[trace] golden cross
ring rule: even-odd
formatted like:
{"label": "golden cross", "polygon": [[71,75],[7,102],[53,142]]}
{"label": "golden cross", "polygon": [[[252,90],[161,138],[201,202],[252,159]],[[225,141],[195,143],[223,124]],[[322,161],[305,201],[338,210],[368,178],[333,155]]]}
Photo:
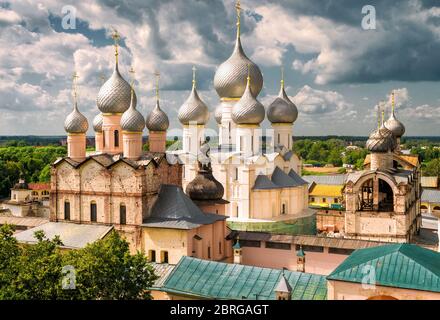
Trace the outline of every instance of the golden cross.
{"label": "golden cross", "polygon": [[118,43],[120,39],[120,36],[118,32],[114,27],[113,29],[112,38],[114,41],[115,51],[116,63],[118,63]]}
{"label": "golden cross", "polygon": [[132,65],[129,71],[129,72],[131,75],[131,85],[132,89],[134,87],[135,77],[135,71]]}
{"label": "golden cross", "polygon": [[237,37],[240,36],[240,17],[241,7],[240,0],[237,0],[236,2],[235,9],[236,7],[237,19]]}
{"label": "golden cross", "polygon": [[159,100],[159,87],[160,73],[159,71],[155,71],[154,75],[156,76],[156,99]]}
{"label": "golden cross", "polygon": [[74,94],[75,101],[77,97],[77,83],[78,75],[75,70],[72,76],[73,96]]}
{"label": "golden cross", "polygon": [[395,94],[393,89],[391,93],[392,103],[392,111],[394,114],[395,106]]}

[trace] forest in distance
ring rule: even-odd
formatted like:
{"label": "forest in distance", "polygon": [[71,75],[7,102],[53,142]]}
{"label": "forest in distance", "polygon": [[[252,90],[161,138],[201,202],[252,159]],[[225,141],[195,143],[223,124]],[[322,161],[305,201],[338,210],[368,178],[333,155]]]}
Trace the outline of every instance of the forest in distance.
{"label": "forest in distance", "polygon": [[[61,144],[64,137],[42,137],[34,136],[10,137],[0,136],[0,198],[8,197],[12,186],[22,177],[28,182],[50,182],[50,165],[59,157],[66,156],[67,148]],[[293,149],[302,159],[304,163],[319,167],[329,165],[340,168],[343,164],[350,164],[361,170],[364,158],[369,152],[364,148],[366,137],[294,137]],[[426,176],[440,176],[440,137],[405,137],[401,142],[404,149],[410,150],[411,154],[418,154],[422,162],[422,174]],[[168,146],[174,143],[174,138],[166,142]],[[148,141],[144,146],[144,150],[148,150]],[[88,150],[92,151],[93,147],[89,145]]]}

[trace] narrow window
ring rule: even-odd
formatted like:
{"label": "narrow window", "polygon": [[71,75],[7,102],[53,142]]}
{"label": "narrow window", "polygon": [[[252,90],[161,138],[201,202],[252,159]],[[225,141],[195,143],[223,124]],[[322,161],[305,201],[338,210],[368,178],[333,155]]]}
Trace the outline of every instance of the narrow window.
{"label": "narrow window", "polygon": [[126,223],[126,206],[123,204],[121,204],[120,207],[120,223],[121,225],[125,225]]}
{"label": "narrow window", "polygon": [[211,259],[211,248],[209,245],[207,249],[208,249],[208,259]]}
{"label": "narrow window", "polygon": [[242,136],[240,136],[240,151],[243,151],[244,147],[243,145],[244,139],[244,137]]}
{"label": "narrow window", "polygon": [[66,220],[70,220],[70,203],[67,199],[64,204],[64,219]]}
{"label": "narrow window", "polygon": [[278,132],[278,144],[280,144],[280,134]]}
{"label": "narrow window", "polygon": [[105,148],[106,144],[106,138],[105,140],[106,134],[106,132],[104,131],[102,132],[103,138],[103,148]]}
{"label": "narrow window", "polygon": [[236,211],[236,215],[238,218],[239,214],[239,208],[237,204]]}
{"label": "narrow window", "polygon": [[220,241],[219,244],[219,254],[222,254],[222,245]]}
{"label": "narrow window", "polygon": [[167,251],[163,251],[161,253],[162,255],[161,259],[162,261],[160,262],[164,263],[168,263],[169,259],[168,258],[168,253]]}
{"label": "narrow window", "polygon": [[322,198],[322,202],[325,203],[326,203],[326,198]]}
{"label": "narrow window", "polygon": [[238,180],[238,168],[235,168],[235,180]]}
{"label": "narrow window", "polygon": [[119,147],[119,132],[120,131],[116,130],[114,132],[114,145],[115,147]]}
{"label": "narrow window", "polygon": [[338,204],[337,203],[339,202],[338,198],[334,198],[334,203]]}
{"label": "narrow window", "polygon": [[254,149],[254,138],[255,137],[251,136],[251,149],[253,155]]}
{"label": "narrow window", "polygon": [[149,261],[152,262],[156,262],[156,251],[154,250],[149,250],[149,255],[148,253]]}
{"label": "narrow window", "polygon": [[286,206],[283,202],[282,207],[282,214],[285,214],[286,212]]}
{"label": "narrow window", "polygon": [[91,202],[90,207],[90,212],[91,220],[92,222],[96,222],[97,220],[97,207],[96,202]]}

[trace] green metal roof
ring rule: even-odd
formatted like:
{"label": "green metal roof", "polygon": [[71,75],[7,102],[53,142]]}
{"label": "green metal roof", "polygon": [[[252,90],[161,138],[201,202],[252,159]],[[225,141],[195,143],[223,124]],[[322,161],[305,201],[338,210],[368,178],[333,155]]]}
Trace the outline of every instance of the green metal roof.
{"label": "green metal roof", "polygon": [[367,275],[366,266],[373,266],[376,274],[376,285],[437,292],[440,292],[440,253],[412,244],[394,244],[356,250],[327,277],[328,280],[338,280],[352,282],[362,283],[362,279]]}
{"label": "green metal roof", "polygon": [[[208,299],[226,299],[239,300],[246,299],[271,300],[275,299],[275,289],[279,283],[283,273],[282,270],[265,268],[203,260],[184,256],[181,259],[172,272],[168,277],[161,290],[171,293]],[[287,271],[283,272],[289,284],[292,288],[292,300],[325,300],[327,295],[327,284],[324,276],[306,273]]]}

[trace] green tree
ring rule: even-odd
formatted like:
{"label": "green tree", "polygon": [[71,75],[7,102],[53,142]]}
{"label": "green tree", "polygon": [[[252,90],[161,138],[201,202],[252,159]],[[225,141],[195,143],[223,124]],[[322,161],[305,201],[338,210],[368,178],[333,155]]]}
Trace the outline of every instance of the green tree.
{"label": "green tree", "polygon": [[440,158],[439,158],[432,160],[427,163],[425,168],[422,171],[423,175],[426,176],[435,176],[440,177]]}
{"label": "green tree", "polygon": [[51,166],[52,165],[48,164],[41,170],[39,177],[39,181],[42,182],[50,182],[51,175],[50,177],[51,170]]}

